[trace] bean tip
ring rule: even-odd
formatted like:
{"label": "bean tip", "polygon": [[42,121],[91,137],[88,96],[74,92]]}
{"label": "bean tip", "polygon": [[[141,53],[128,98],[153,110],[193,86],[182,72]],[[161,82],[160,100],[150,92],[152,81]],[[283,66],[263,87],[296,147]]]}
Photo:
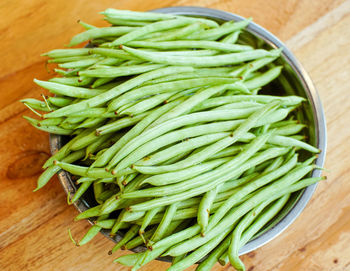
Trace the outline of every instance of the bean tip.
{"label": "bean tip", "polygon": [[119,46],[120,49],[123,49],[123,45],[121,43]]}
{"label": "bean tip", "polygon": [[113,251],[112,253],[112,250],[109,250],[108,253],[108,255],[112,255]]}
{"label": "bean tip", "polygon": [[109,172],[109,169],[107,168],[104,169],[106,170],[104,171]]}
{"label": "bean tip", "polygon": [[54,160],[53,163],[55,165],[59,164],[58,163],[58,160]]}

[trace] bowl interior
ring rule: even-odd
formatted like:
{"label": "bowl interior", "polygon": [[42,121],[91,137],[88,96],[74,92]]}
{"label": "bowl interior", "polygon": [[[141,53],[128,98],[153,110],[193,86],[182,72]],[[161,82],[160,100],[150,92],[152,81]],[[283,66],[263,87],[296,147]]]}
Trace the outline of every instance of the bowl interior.
{"label": "bowl interior", "polygon": [[[326,147],[326,130],[323,110],[317,93],[310,79],[293,55],[285,46],[285,45],[270,33],[254,23],[250,23],[246,30],[240,35],[239,43],[248,44],[254,47],[262,47],[267,49],[278,48],[283,48],[282,55],[275,63],[283,66],[283,71],[281,76],[276,80],[262,89],[259,93],[279,95],[298,95],[307,98],[308,102],[303,103],[302,107],[294,112],[296,118],[307,124],[308,129],[304,129],[305,136],[307,137],[309,143],[316,146],[321,149],[321,153],[316,161],[317,166],[322,167],[324,162]],[[290,225],[302,211],[311,197],[316,187],[316,184],[301,191],[293,193],[288,202],[275,219],[271,222],[240,250],[240,254],[244,254],[259,247],[273,239]],[[220,23],[230,20],[241,21],[242,17],[229,13],[217,10],[195,7],[174,7],[155,10],[155,12],[170,13],[183,15],[198,16],[214,19]],[[58,175],[66,193],[74,194],[77,188],[72,179],[70,174],[64,171],[60,171]],[[96,205],[92,192],[88,190],[86,194],[74,205],[81,212],[91,207]],[[50,135],[50,140],[51,152],[53,153],[63,145],[67,138],[55,135]],[[314,177],[322,175],[319,170],[314,170],[310,175]],[[145,250],[145,247],[142,246],[132,249],[136,252]],[[119,241],[122,237],[118,235],[112,240]],[[104,230],[103,234],[109,238],[108,231]],[[301,158],[306,157],[307,153],[301,153]]]}

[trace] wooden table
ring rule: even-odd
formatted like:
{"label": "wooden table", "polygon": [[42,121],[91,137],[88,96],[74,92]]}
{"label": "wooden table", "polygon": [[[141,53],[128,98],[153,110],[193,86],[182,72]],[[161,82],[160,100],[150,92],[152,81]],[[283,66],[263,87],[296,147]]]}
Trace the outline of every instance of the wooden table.
{"label": "wooden table", "polygon": [[[282,234],[270,243],[243,257],[249,271],[270,270],[350,270],[350,160],[349,156],[350,138],[350,1],[334,0],[197,0],[132,0],[101,0],[97,1],[37,0],[2,0],[0,4],[0,91],[0,165],[1,182],[0,199],[0,270],[129,270],[129,268],[113,264],[111,256],[106,255],[113,243],[101,235],[85,246],[77,248],[68,239],[67,229],[71,228],[74,236],[81,237],[90,225],[86,221],[72,223],[77,212],[74,207],[67,207],[65,194],[56,178],[40,191],[32,192],[44,161],[49,155],[48,135],[33,128],[22,119],[21,115],[29,112],[17,101],[24,97],[39,97],[41,90],[32,83],[33,78],[48,79],[51,75],[45,71],[45,59],[39,56],[42,52],[61,47],[68,42],[70,37],[82,30],[75,22],[79,19],[98,25],[105,25],[98,13],[109,6],[122,9],[145,10],[169,6],[194,5],[220,9],[253,18],[258,23],[276,35],[289,46],[311,76],[321,96],[328,124],[328,150],[326,164],[328,180],[318,186],[316,193],[301,216]],[[141,270],[164,270],[168,267],[167,263],[154,261]],[[229,266],[223,267],[216,265],[214,270],[234,270]]]}

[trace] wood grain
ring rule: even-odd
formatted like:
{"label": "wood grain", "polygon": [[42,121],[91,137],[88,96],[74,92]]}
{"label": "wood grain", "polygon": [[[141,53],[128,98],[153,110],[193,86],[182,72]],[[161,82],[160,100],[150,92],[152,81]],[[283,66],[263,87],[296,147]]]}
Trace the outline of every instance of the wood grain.
{"label": "wood grain", "polygon": [[[47,79],[51,76],[45,71],[44,60],[39,54],[68,43],[70,37],[82,29],[75,23],[78,18],[96,25],[105,25],[98,12],[108,7],[138,10],[146,10],[169,6],[194,5],[220,9],[250,17],[286,42],[311,76],[320,94],[326,114],[328,129],[328,147],[326,163],[328,180],[319,185],[315,194],[302,215],[282,234],[270,243],[242,257],[249,271],[283,270],[350,270],[350,159],[347,152],[350,146],[350,97],[348,93],[350,86],[350,1],[330,0],[250,0],[204,0],[200,1],[186,0],[133,0],[72,1],[62,0],[46,1],[42,0],[20,1],[3,0],[0,4],[0,61],[0,174],[1,182],[0,199],[0,270],[130,270],[112,263],[113,257],[106,254],[113,244],[101,235],[85,246],[77,248],[69,241],[67,229],[71,228],[74,236],[80,238],[89,227],[87,222],[72,223],[77,211],[72,207],[67,207],[64,193],[57,179],[52,180],[46,187],[36,193],[32,192],[43,161],[49,154],[48,135],[29,126],[20,116],[27,110],[17,101],[24,97],[39,97],[41,90],[32,83],[33,78]],[[142,270],[165,270],[169,264],[155,261],[145,266]],[[217,264],[213,270],[233,270],[231,266],[222,267]],[[119,255],[130,252],[125,251],[115,254]]]}

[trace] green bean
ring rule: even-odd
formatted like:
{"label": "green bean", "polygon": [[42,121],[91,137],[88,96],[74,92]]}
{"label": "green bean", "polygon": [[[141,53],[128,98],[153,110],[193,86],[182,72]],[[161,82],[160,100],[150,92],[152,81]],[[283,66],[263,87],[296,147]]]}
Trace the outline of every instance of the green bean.
{"label": "green bean", "polygon": [[278,100],[281,102],[281,106],[292,106],[300,104],[303,101],[305,101],[305,98],[297,96],[278,97],[274,96],[266,95],[236,95],[234,96],[228,96],[211,98],[207,100],[202,102],[198,107],[197,105],[196,111],[228,104],[232,103],[241,102],[255,102],[262,103],[267,104],[265,103],[270,103],[273,101]]}
{"label": "green bean", "polygon": [[155,95],[149,98],[142,100],[136,104],[129,107],[124,110],[118,110],[118,114],[122,115],[123,114],[130,115],[134,115],[142,113],[155,107],[166,101],[169,97],[173,96],[176,92],[168,92],[170,93],[166,93]]}
{"label": "green bean", "polygon": [[241,247],[254,237],[255,234],[269,221],[282,209],[286,202],[286,198],[288,199],[289,194],[288,194],[277,200],[271,205],[261,214],[257,216],[253,223],[244,231],[241,237],[239,245]]}
{"label": "green bean", "polygon": [[102,194],[104,190],[104,186],[103,183],[101,183],[93,182],[93,186],[94,196],[97,203],[101,204],[104,202],[99,199],[99,198],[101,194]]}
{"label": "green bean", "polygon": [[87,181],[82,183],[74,194],[71,200],[70,201],[71,204],[77,201],[87,190],[93,182],[94,181]]}
{"label": "green bean", "polygon": [[92,108],[88,110],[83,110],[70,115],[67,119],[69,118],[84,117],[91,117],[112,118],[117,116],[112,112],[108,113],[106,109],[107,108],[102,108],[96,107],[98,108]]}
{"label": "green bean", "polygon": [[78,23],[87,30],[97,28],[97,27],[87,23],[80,20],[78,20]]}
{"label": "green bean", "polygon": [[70,130],[73,131],[79,129],[81,124],[77,123],[70,123],[67,121],[63,121],[59,126],[59,128],[62,128],[66,130]]}
{"label": "green bean", "polygon": [[280,128],[286,126],[299,124],[299,122],[295,120],[284,120],[286,121],[282,121],[275,123],[274,123],[270,125],[270,129],[275,128]]}
{"label": "green bean", "polygon": [[[297,155],[295,155],[292,158],[279,168],[262,176],[255,179],[239,189],[238,189],[231,194],[230,198],[226,200],[224,204],[220,206],[220,207],[213,216],[208,227],[209,230],[213,228],[225,215],[241,198],[245,196],[259,188],[273,181],[278,178],[279,178],[285,174],[290,171],[290,172],[287,176],[293,180],[293,172],[299,172],[291,169],[295,167],[297,160]],[[310,171],[310,168],[305,169]]]}
{"label": "green bean", "polygon": [[110,234],[109,234],[111,237],[116,235],[116,234],[119,230],[123,222],[121,221],[123,216],[126,211],[126,209],[123,209],[119,214],[116,220],[114,225],[113,226],[110,231]]}
{"label": "green bean", "polygon": [[115,59],[128,60],[135,60],[139,59],[122,50],[117,49],[103,48],[90,48],[89,53],[90,54],[95,54],[103,56],[108,57]]}
{"label": "green bean", "polygon": [[[169,255],[176,256],[195,249],[208,241],[214,237],[218,234],[224,229],[232,227],[231,225],[237,221],[241,217],[252,209],[258,204],[268,199],[271,202],[280,197],[286,194],[288,194],[292,191],[296,191],[306,186],[315,181],[320,180],[320,178],[309,178],[313,180],[302,182],[297,182],[300,178],[300,174],[297,178],[296,176],[290,177],[287,175],[290,184],[286,184],[284,183],[282,187],[280,182],[274,183],[274,184],[260,190],[252,197],[237,207],[233,209],[213,228],[208,227],[209,230],[204,237],[200,236],[197,236],[189,239],[170,249],[166,254]],[[196,234],[199,232],[193,230]],[[293,183],[297,183],[296,187]],[[210,220],[209,224],[212,222]]]}
{"label": "green bean", "polygon": [[[245,215],[242,219],[237,225],[232,233],[232,238],[229,246],[228,253],[230,260],[230,261],[234,268],[238,270],[245,270],[244,265],[241,261],[238,256],[238,251],[240,248],[240,244],[241,236],[243,232],[253,221],[266,207],[268,205],[269,201],[265,201],[260,204]],[[288,200],[290,195],[289,194],[284,196],[275,203],[272,205],[277,204],[281,206],[280,208],[285,205],[285,204]]]}
{"label": "green bean", "polygon": [[173,265],[184,259],[186,256],[186,254],[185,254],[175,257],[172,258],[172,262],[171,265]]}
{"label": "green bean", "polygon": [[232,193],[232,189],[240,186],[245,184],[249,182],[253,179],[259,175],[259,173],[255,172],[253,173],[245,176],[238,179],[235,178],[226,182],[221,186],[220,185],[219,193],[216,198],[215,200],[221,200],[227,198],[220,195],[225,194],[225,192],[229,192],[229,195],[233,194]]}
{"label": "green bean", "polygon": [[191,22],[188,19],[184,18],[177,18],[179,19],[175,19],[164,21],[155,22],[144,26],[134,30],[118,38],[111,43],[111,47],[116,46],[127,43],[145,35],[149,33],[157,32],[163,30],[176,28],[182,26],[187,25]]}
{"label": "green bean", "polygon": [[229,245],[230,241],[230,236],[227,236],[209,255],[208,257],[197,266],[196,271],[210,271],[216,263],[217,262],[219,261],[219,257],[226,251]]}
{"label": "green bean", "polygon": [[94,128],[99,126],[104,123],[106,119],[105,118],[101,118],[97,117],[98,118],[91,117],[93,118],[88,118],[84,120],[85,121],[75,127],[74,128],[74,129],[83,128]]}
{"label": "green bean", "polygon": [[[112,178],[115,176],[109,172],[105,171],[105,169],[101,168],[95,168],[91,169],[88,167],[80,166],[58,161],[56,163],[57,167],[58,166],[64,170],[65,170],[71,173],[71,174],[85,177],[96,178]],[[84,153],[84,150],[80,150],[83,151]]]}
{"label": "green bean", "polygon": [[208,224],[208,223],[211,207],[214,201],[218,191],[220,188],[220,186],[212,189],[206,192],[203,196],[201,200],[198,209],[197,222],[201,227],[203,233],[205,230]]}
{"label": "green bean", "polygon": [[189,25],[182,28],[171,30],[167,33],[163,33],[158,37],[151,37],[148,39],[145,40],[147,41],[155,42],[158,41],[165,41],[176,40],[189,35],[190,34],[195,32],[206,27],[203,23],[197,22],[194,23]]}
{"label": "green bean", "polygon": [[[162,206],[167,204],[195,196],[201,194],[230,179],[232,179],[243,172],[256,164],[259,164],[265,160],[273,158],[286,152],[286,149],[269,149],[256,156],[249,160],[239,168],[236,168],[230,172],[230,175],[224,176],[214,180],[210,183],[205,182],[207,179],[202,180],[202,183],[205,183],[205,185],[199,186],[189,191],[184,192],[180,194],[176,194],[166,197],[155,199],[134,205],[129,207],[135,211],[144,210],[158,206]],[[197,182],[193,185],[199,185],[199,182]]]}
{"label": "green bean", "polygon": [[293,146],[302,148],[309,151],[313,153],[318,153],[321,151],[311,145],[293,138],[279,135],[274,135],[269,139],[268,143],[283,146]]}
{"label": "green bean", "polygon": [[224,43],[228,43],[232,44],[236,43],[238,39],[240,34],[243,31],[239,30],[237,30],[229,34],[220,41]]}
{"label": "green bean", "polygon": [[245,86],[250,90],[261,87],[269,83],[279,76],[280,72],[281,72],[282,66],[278,66],[271,69],[259,76],[253,78],[249,80],[245,81]]}
{"label": "green bean", "polygon": [[[278,169],[282,164],[284,160],[283,157],[277,157],[266,167],[262,173],[263,174],[271,172]],[[285,160],[286,161],[290,160],[295,154],[295,152],[291,151],[287,154],[287,156]],[[257,169],[256,170],[257,172]]]}
{"label": "green bean", "polygon": [[252,19],[246,19],[238,22],[230,21],[229,21],[221,25],[220,27],[213,29],[206,30],[201,32],[200,31],[191,35],[187,37],[187,39],[202,40],[200,39],[211,40],[215,40],[225,35],[244,28],[248,25],[251,20]]}
{"label": "green bean", "polygon": [[125,117],[117,120],[113,122],[107,124],[96,129],[96,133],[98,136],[114,132],[118,131],[124,128],[129,127],[137,123],[144,118],[151,112],[149,111],[148,111],[135,116]]}
{"label": "green bean", "polygon": [[85,77],[82,79],[79,77],[54,77],[56,78],[52,78],[47,82],[50,82],[67,85],[72,86],[80,87],[90,85],[94,80],[94,78],[91,78]]}
{"label": "green bean", "polygon": [[[201,77],[199,78],[208,77],[228,77],[228,73],[233,69],[228,67],[224,67],[222,68],[207,68],[197,69],[193,72],[182,73],[169,75],[164,77],[159,78],[145,83],[144,85],[151,85],[161,83],[183,79],[196,78]],[[192,52],[198,52],[196,51],[198,50],[194,51]],[[174,51],[177,52],[179,51]]]}
{"label": "green bean", "polygon": [[201,22],[209,26],[210,27],[218,27],[218,24],[214,21],[209,19],[199,18],[193,18],[176,15],[160,13],[148,12],[140,12],[125,10],[118,10],[109,8],[100,14],[103,14],[109,18],[116,18],[128,21],[136,22],[141,21],[149,21],[168,20],[178,18],[182,19],[185,18],[190,21],[195,22]]}
{"label": "green bean", "polygon": [[96,88],[104,85],[114,80],[114,78],[107,77],[103,77],[101,78],[97,78],[93,83],[91,86],[92,88]]}
{"label": "green bean", "polygon": [[159,69],[142,74],[123,83],[101,94],[87,100],[82,101],[76,104],[73,104],[57,110],[53,112],[46,114],[45,117],[56,117],[65,116],[91,107],[95,107],[104,103],[115,97],[120,95],[129,90],[147,81],[170,74],[189,71],[190,73],[194,69],[190,67],[178,67],[168,67]]}
{"label": "green bean", "polygon": [[92,207],[77,215],[74,220],[76,221],[89,218],[98,216],[101,208],[101,205],[97,205],[97,206]]}
{"label": "green bean", "polygon": [[[125,200],[120,198],[120,193],[117,194],[112,196],[107,200],[105,202],[102,206],[100,212],[101,215],[110,213],[116,210],[126,202]],[[145,177],[143,176],[138,176],[131,182],[126,186],[124,191],[126,192],[135,190],[141,184]]]}
{"label": "green bean", "polygon": [[161,115],[175,106],[181,101],[176,101],[178,102],[173,102],[160,107],[152,112],[139,122],[119,140],[111,147],[98,159],[92,164],[92,167],[96,166],[97,167],[101,167],[107,164],[122,146],[142,132],[146,127]]}
{"label": "green bean", "polygon": [[238,88],[238,84],[234,83],[233,84],[227,85],[226,84],[212,87],[204,89],[196,93],[191,97],[179,105],[178,105],[159,118],[153,123],[152,123],[151,127],[153,127],[165,121],[179,116],[184,114],[188,112],[194,107],[199,104],[203,101],[214,95],[227,89]]}
{"label": "green bean", "polygon": [[[71,69],[78,68],[83,68],[88,67],[96,63],[101,59],[97,57],[96,58],[92,58],[86,59],[70,62],[63,63],[57,65],[61,68]],[[79,75],[79,72],[78,73]]]}
{"label": "green bean", "polygon": [[113,111],[117,110],[123,105],[134,100],[150,95],[168,92],[178,91],[185,90],[191,88],[204,86],[209,85],[214,85],[234,83],[237,80],[229,78],[210,77],[208,78],[201,78],[187,79],[156,84],[157,85],[152,85],[140,87],[130,91],[112,101],[108,106],[108,111]]}
{"label": "green bean", "polygon": [[56,49],[43,54],[41,55],[43,56],[47,56],[51,58],[69,57],[76,56],[84,56],[89,54],[89,48],[77,48],[73,49]]}
{"label": "green bean", "polygon": [[156,229],[156,227],[154,227],[148,231],[144,233],[142,237],[140,236],[136,237],[125,244],[124,248],[129,250],[134,248],[140,245],[144,244],[144,240],[147,241],[152,236]]}
{"label": "green bean", "polygon": [[[200,125],[171,132],[167,134],[161,136],[155,139],[150,141],[138,148],[127,156],[113,169],[112,173],[118,176],[130,165],[134,170],[139,171],[148,170],[151,168],[148,166],[137,166],[133,164],[154,151],[158,150],[162,147],[174,142],[193,136],[210,134],[216,130],[222,131],[228,131],[232,127],[238,126],[238,122],[231,121],[233,122],[225,122],[213,123],[205,125]],[[250,141],[256,136],[250,133],[247,133],[238,138],[238,141],[241,141],[245,142]],[[115,156],[110,162],[107,167],[108,170],[113,167],[114,163],[119,160],[119,156]],[[204,130],[206,128],[211,128],[216,129],[214,130]],[[218,127],[220,123],[224,126]],[[191,145],[186,147],[191,148]],[[194,155],[197,153],[193,153],[193,157]],[[169,163],[165,164],[169,166]],[[191,156],[192,159],[192,153]]]}
{"label": "green bean", "polygon": [[[115,223],[115,219],[106,219],[102,220],[98,220],[96,221],[96,225],[99,226],[104,229],[111,229],[114,223]],[[122,223],[122,226],[121,224],[120,229],[126,229],[130,228],[130,224],[128,223]],[[103,215],[102,217],[104,217]]]}
{"label": "green bean", "polygon": [[104,68],[98,68],[98,67],[94,69],[81,71],[79,72],[79,76],[95,77],[104,78],[113,78],[138,74],[141,74],[145,72],[154,70],[163,67],[163,65],[157,64],[143,64],[141,65],[137,65],[123,66]]}
{"label": "green bean", "polygon": [[125,266],[134,266],[139,259],[139,258],[143,256],[144,252],[142,253],[133,253],[125,255],[120,256],[116,259],[114,261],[115,263],[119,263]]}
{"label": "green bean", "polygon": [[91,155],[96,152],[100,145],[104,143],[104,142],[109,140],[113,135],[114,134],[108,134],[101,136],[95,141],[91,144],[86,147],[85,152],[85,159],[87,159]]}
{"label": "green bean", "polygon": [[242,151],[243,149],[243,145],[235,145],[226,148],[218,152],[209,158],[211,159],[211,160],[219,158],[227,157],[228,156],[232,156]]}
{"label": "green bean", "polygon": [[126,211],[123,215],[122,219],[120,220],[123,222],[128,222],[136,220],[143,217],[145,213],[146,212],[132,212]]}
{"label": "green bean", "polygon": [[94,58],[97,56],[95,55],[88,55],[86,56],[78,56],[62,57],[50,59],[46,62],[51,63],[60,63],[73,62],[75,61],[89,59]]}
{"label": "green bean", "polygon": [[195,251],[185,258],[169,268],[168,269],[169,271],[182,270],[183,270],[189,267],[193,264],[194,264],[205,256],[211,251],[228,235],[231,230],[232,229],[225,229],[215,237],[213,238],[207,243]]}
{"label": "green bean", "polygon": [[113,25],[124,26],[143,26],[149,23],[150,22],[135,21],[131,21],[127,20],[119,19],[115,17],[106,17],[105,20]]}
{"label": "green bean", "polygon": [[45,102],[34,99],[21,99],[23,100],[19,100],[28,107],[33,109],[40,110],[45,112],[49,112],[50,110],[45,103]]}
{"label": "green bean", "polygon": [[67,97],[50,97],[47,99],[49,103],[59,107],[63,107],[69,105],[73,100],[71,98]]}
{"label": "green bean", "polygon": [[[149,194],[159,196],[158,192],[163,192],[162,197],[131,206],[130,208],[134,211],[148,210],[151,207],[163,206],[167,204],[199,195],[209,190],[226,181],[238,176],[245,171],[256,164],[260,164],[262,159],[270,158],[270,159],[285,153],[285,149],[272,148],[267,150],[252,158],[247,160],[254,150],[257,152],[257,149],[253,149],[260,143],[261,139],[257,139],[256,141],[250,144],[249,148],[233,159],[212,171],[189,180],[175,184],[166,186],[162,188],[158,187],[143,190],[139,193],[127,193],[123,194],[123,198],[131,197],[131,195],[138,195],[142,197],[148,196]],[[237,167],[230,167],[230,171],[227,173],[228,166],[233,164]],[[234,164],[232,163],[239,160],[238,164]],[[244,158],[244,161],[240,162],[240,158]]]}
{"label": "green bean", "polygon": [[40,121],[40,125],[47,126],[57,126],[61,124],[61,122],[65,119],[61,118],[56,118],[52,119],[45,119]]}
{"label": "green bean", "polygon": [[223,110],[230,109],[247,108],[254,108],[258,109],[262,107],[265,104],[262,104],[254,102],[236,102],[238,103],[233,103],[227,104],[217,107],[211,110]]}
{"label": "green bean", "polygon": [[156,52],[149,52],[141,50],[134,49],[123,45],[121,45],[121,49],[139,58],[147,61],[151,61],[155,63],[171,65],[191,65],[194,67],[210,67],[227,65],[231,65],[263,57],[270,56],[279,56],[279,51],[274,50],[268,51],[261,49],[240,52],[238,53],[225,54],[216,56],[200,56],[202,57],[194,56],[192,57],[188,56],[184,57],[180,56],[167,56],[161,55]]}
{"label": "green bean", "polygon": [[163,209],[162,207],[158,207],[160,208],[155,208],[151,210],[147,211],[147,212],[142,222],[140,230],[140,235],[142,235],[145,231],[145,230],[148,226],[153,218],[159,211]]}
{"label": "green bean", "polygon": [[[161,142],[165,140],[165,137],[159,137],[160,136],[165,134],[166,132],[171,131],[183,126],[202,122],[206,122],[224,120],[231,120],[236,118],[245,117],[251,113],[251,110],[232,110],[214,111],[194,113],[172,119],[158,125],[142,133],[127,143],[124,147],[120,149],[108,166],[109,169],[137,148],[143,144],[157,137],[151,144],[154,148],[158,145],[153,144],[156,140]],[[181,133],[177,132],[167,136],[168,145],[172,139],[176,141],[187,137],[207,134],[210,132],[216,132],[225,131],[222,127],[218,127],[217,122],[208,126],[201,125],[192,127],[186,129],[182,129]],[[135,161],[131,159],[131,163],[123,161],[125,165],[121,164],[118,165],[118,170],[128,166]],[[226,122],[226,125],[231,129],[236,126],[239,121],[236,121],[236,123],[232,122],[230,123]],[[136,161],[149,153],[146,147],[145,150],[145,154],[135,160]],[[207,128],[215,128],[217,130],[203,130]],[[138,158],[140,154],[136,152],[135,154]],[[191,135],[190,132],[194,133]]]}
{"label": "green bean", "polygon": [[137,225],[133,225],[120,241],[112,248],[111,253],[115,252],[116,251],[126,244],[129,241],[136,235],[137,235],[138,229],[139,231],[139,226]]}
{"label": "green bean", "polygon": [[93,239],[101,230],[103,228],[99,227],[101,226],[93,225],[85,235],[79,242],[79,246],[81,246],[87,243]]}
{"label": "green bean", "polygon": [[226,133],[215,133],[197,137],[192,138],[180,143],[174,145],[170,147],[156,153],[150,156],[145,157],[140,161],[133,164],[136,166],[147,166],[152,165],[159,164],[177,155],[187,151],[195,149],[199,147],[207,145],[217,141],[229,135],[227,131]]}
{"label": "green bean", "polygon": [[69,86],[62,84],[51,82],[43,81],[35,79],[34,78],[34,82],[40,86],[51,91],[53,93],[66,96],[80,98],[90,98],[102,93],[102,91],[97,89],[90,89],[79,87]]}
{"label": "green bean", "polygon": [[176,41],[136,41],[128,42],[127,45],[133,47],[149,48],[162,49],[160,50],[177,49],[196,48],[216,50],[226,52],[237,52],[253,50],[250,46],[234,44],[223,43],[214,41],[188,40],[178,40]]}
{"label": "green bean", "polygon": [[219,159],[213,160],[197,165],[179,171],[166,173],[157,175],[151,176],[144,180],[144,183],[148,183],[155,186],[159,186],[164,185],[180,182],[184,180],[189,179],[198,175],[205,172],[215,168],[223,163],[227,161],[232,158],[221,158],[223,159]]}
{"label": "green bean", "polygon": [[305,126],[304,124],[292,124],[288,125],[285,125],[280,127],[275,130],[275,133],[281,136],[291,135],[299,133]]}
{"label": "green bean", "polygon": [[156,242],[162,239],[173,218],[173,217],[175,214],[178,207],[178,203],[174,203],[170,205],[169,206],[166,210],[162,219],[155,232],[151,238],[150,240],[153,242]]}
{"label": "green bean", "polygon": [[54,125],[50,126],[47,126],[41,125],[40,121],[37,120],[26,116],[23,116],[23,118],[27,120],[31,125],[40,130],[55,134],[64,135],[71,135],[73,131],[73,130],[70,129],[70,130],[59,127]]}
{"label": "green bean", "polygon": [[135,30],[136,29],[138,29],[134,27],[104,27],[100,28],[94,28],[78,34],[73,37],[70,42],[68,46],[73,46],[92,39],[104,37],[115,36],[120,36]]}
{"label": "green bean", "polygon": [[274,110],[278,103],[274,102],[258,110],[251,115],[235,129],[231,135],[222,139],[211,145],[205,148],[201,151],[183,160],[171,165],[147,167],[142,167],[138,166],[134,168],[140,172],[147,174],[157,174],[166,172],[170,171],[174,171],[188,167],[199,163],[203,161],[212,155],[221,150],[231,145],[237,141],[240,137],[251,129],[261,117]]}

